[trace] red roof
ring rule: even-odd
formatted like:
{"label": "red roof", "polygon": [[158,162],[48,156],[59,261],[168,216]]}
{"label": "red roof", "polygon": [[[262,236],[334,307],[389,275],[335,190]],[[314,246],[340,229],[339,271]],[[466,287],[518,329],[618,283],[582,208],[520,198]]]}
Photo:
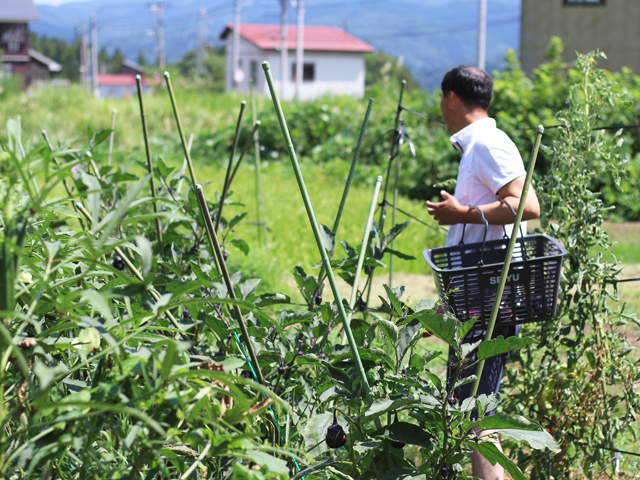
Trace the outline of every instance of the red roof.
{"label": "red roof", "polygon": [[[136,84],[136,75],[116,74],[98,74],[98,84],[101,85],[126,86],[130,85],[135,86]],[[146,85],[147,83],[146,79],[143,77],[141,81],[142,85]]]}
{"label": "red roof", "polygon": [[[363,52],[373,52],[374,48],[370,45],[337,27],[329,26],[304,26],[304,50],[326,51]],[[281,25],[240,24],[240,32],[241,36],[261,49],[266,50],[279,50],[281,45]],[[292,50],[296,49],[297,43],[297,26],[287,26],[287,49]],[[233,24],[229,24],[220,36],[221,40],[227,38],[233,29]]]}

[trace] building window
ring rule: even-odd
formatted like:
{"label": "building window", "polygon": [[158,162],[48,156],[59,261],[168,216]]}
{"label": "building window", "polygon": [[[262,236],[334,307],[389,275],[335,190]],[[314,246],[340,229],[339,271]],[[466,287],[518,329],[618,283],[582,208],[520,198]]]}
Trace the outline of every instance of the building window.
{"label": "building window", "polygon": [[[315,80],[315,64],[311,63],[303,63],[303,82],[311,82]],[[292,65],[292,81],[296,81],[296,68],[297,66],[295,62]]]}
{"label": "building window", "polygon": [[564,0],[564,4],[567,5],[604,5],[606,4],[606,0]]}

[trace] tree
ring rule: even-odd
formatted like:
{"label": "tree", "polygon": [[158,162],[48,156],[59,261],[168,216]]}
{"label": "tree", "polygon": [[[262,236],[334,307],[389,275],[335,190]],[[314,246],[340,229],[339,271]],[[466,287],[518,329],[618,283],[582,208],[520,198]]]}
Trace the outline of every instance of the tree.
{"label": "tree", "polygon": [[177,65],[182,75],[186,77],[196,79],[198,78],[207,80],[207,88],[211,90],[220,92],[224,91],[224,86],[226,66],[225,53],[224,47],[208,47],[203,62],[205,75],[198,75],[197,70],[197,58],[198,54],[197,50],[187,51]]}
{"label": "tree", "polygon": [[402,57],[394,57],[384,52],[383,49],[378,52],[365,55],[366,83],[367,87],[379,84],[392,82],[396,83],[403,79],[406,80],[406,88],[411,89],[420,89],[420,85],[407,67],[403,63]]}
{"label": "tree", "polygon": [[54,60],[62,65],[62,70],[57,76],[74,81],[79,80],[80,54],[81,44],[80,40],[76,40],[70,45],[63,39],[55,37],[50,37],[44,36],[40,37],[32,33],[30,36],[30,44],[33,49]]}

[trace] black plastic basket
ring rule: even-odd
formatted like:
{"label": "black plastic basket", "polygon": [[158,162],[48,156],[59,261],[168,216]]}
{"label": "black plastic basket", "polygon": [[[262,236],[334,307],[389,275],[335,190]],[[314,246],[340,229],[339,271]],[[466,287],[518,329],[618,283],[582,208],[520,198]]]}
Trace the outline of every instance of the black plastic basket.
{"label": "black plastic basket", "polygon": [[[430,249],[423,251],[424,258],[432,269],[439,294],[444,303],[461,322],[471,318],[479,317],[473,329],[487,327],[490,318],[503,269],[509,238],[497,240]],[[556,313],[559,283],[563,258],[567,250],[556,240],[548,236],[536,234],[518,238],[515,247],[495,327],[513,325],[552,319]]]}

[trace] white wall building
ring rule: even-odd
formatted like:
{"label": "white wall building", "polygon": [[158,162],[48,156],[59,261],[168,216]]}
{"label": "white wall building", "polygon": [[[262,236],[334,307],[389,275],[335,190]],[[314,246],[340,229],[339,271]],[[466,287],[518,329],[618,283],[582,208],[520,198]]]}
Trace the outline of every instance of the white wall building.
{"label": "white wall building", "polygon": [[[337,27],[319,26],[305,26],[303,43],[304,47],[304,57],[303,80],[299,99],[304,100],[311,99],[324,95],[348,95],[358,99],[364,97],[365,77],[365,67],[364,54],[374,51],[373,47]],[[281,26],[275,25],[240,24],[239,68],[244,72],[244,80],[239,83],[234,83],[232,70],[233,47],[232,37],[233,25],[229,25],[221,34],[220,39],[227,39],[226,58],[226,90],[249,91],[251,78],[253,78],[255,91],[268,95],[268,88],[262,66],[263,61],[269,62],[276,89],[281,95]],[[295,94],[297,26],[287,26],[288,65],[283,99],[293,99]]]}

